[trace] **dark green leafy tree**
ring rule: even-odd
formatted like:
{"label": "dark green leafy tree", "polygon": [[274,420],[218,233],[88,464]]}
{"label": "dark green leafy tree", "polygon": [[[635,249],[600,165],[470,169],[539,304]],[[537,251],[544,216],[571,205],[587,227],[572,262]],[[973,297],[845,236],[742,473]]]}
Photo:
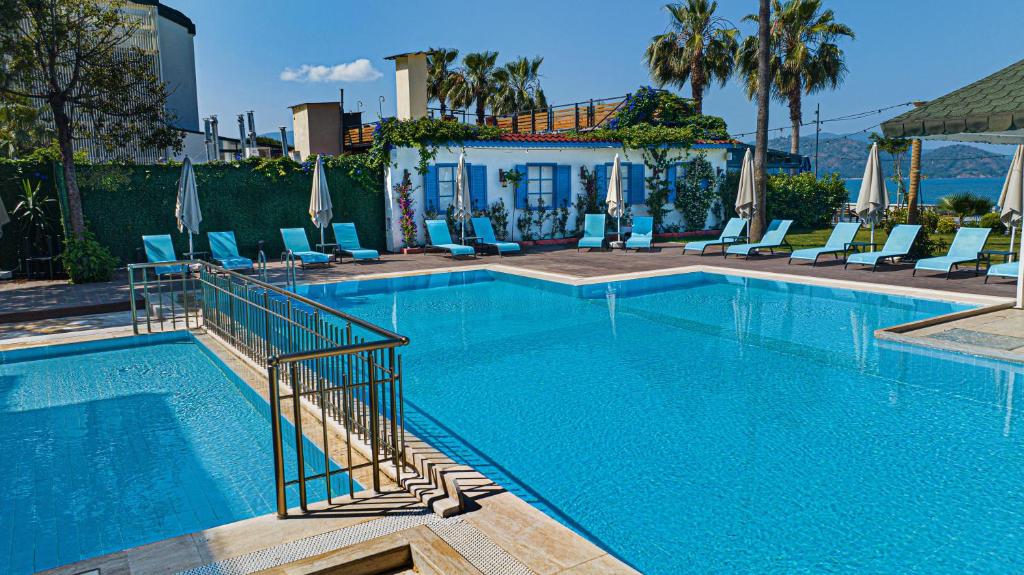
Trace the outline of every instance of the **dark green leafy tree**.
{"label": "dark green leafy tree", "polygon": [[[837,42],[842,38],[854,39],[855,35],[850,27],[836,21],[832,9],[822,9],[822,0],[771,0],[769,48],[769,73],[771,80],[771,95],[778,100],[788,103],[790,120],[792,125],[791,153],[799,153],[800,128],[802,124],[802,97],[827,89],[835,89],[842,83],[847,70],[844,53]],[[748,97],[757,93],[758,37],[746,37],[742,43],[738,56],[739,71],[745,79]],[[760,16],[753,14],[745,16],[744,21],[758,22]]]}
{"label": "dark green leafy tree", "polygon": [[125,0],[3,0],[7,7],[0,12],[13,14],[19,24],[4,32],[5,58],[0,59],[0,97],[25,99],[44,108],[46,122],[52,125],[60,151],[68,203],[71,232],[76,239],[84,238],[85,227],[74,162],[75,138],[87,137],[96,141],[114,157],[127,152],[125,142],[131,142],[143,149],[180,149],[183,134],[170,126],[171,117],[166,108],[168,90],[157,76],[157,64],[152,54],[132,45],[132,37],[139,31],[140,21],[124,10]]}
{"label": "dark green leafy tree", "polygon": [[722,87],[732,75],[739,46],[739,31],[726,20],[716,15],[717,2],[706,0],[686,0],[685,3],[665,5],[670,17],[669,29],[665,33],[654,36],[645,51],[644,58],[653,80],[660,86],[670,85],[682,88],[688,81],[696,113],[701,115],[704,91],[709,84],[716,81]]}

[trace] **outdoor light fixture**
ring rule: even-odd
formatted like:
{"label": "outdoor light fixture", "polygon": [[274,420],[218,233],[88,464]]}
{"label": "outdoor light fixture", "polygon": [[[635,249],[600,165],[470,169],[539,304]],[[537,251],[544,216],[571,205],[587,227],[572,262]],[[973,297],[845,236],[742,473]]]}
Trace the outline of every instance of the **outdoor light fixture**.
{"label": "outdoor light fixture", "polygon": [[506,174],[504,170],[499,168],[498,172],[499,180],[500,183],[502,187],[507,187],[506,176]]}

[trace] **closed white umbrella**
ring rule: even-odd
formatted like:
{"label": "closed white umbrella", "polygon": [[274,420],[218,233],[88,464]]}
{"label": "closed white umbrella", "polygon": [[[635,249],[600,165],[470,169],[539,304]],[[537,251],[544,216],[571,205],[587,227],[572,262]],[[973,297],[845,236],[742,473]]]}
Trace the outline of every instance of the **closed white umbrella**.
{"label": "closed white umbrella", "polygon": [[885,216],[889,203],[889,198],[881,167],[877,144],[873,144],[870,150],[869,155],[856,205],[856,213],[864,223],[869,224],[871,228],[871,242],[874,243],[874,228]]}
{"label": "closed white umbrella", "polygon": [[1014,244],[1016,227],[1020,225],[1024,211],[1024,172],[1024,145],[1018,145],[1012,160],[998,203],[1000,210],[1000,218],[1003,224],[1011,228],[1010,252]]}
{"label": "closed white umbrella", "polygon": [[460,222],[461,236],[461,243],[465,244],[465,234],[466,222],[472,215],[472,209],[470,204],[469,189],[465,171],[465,161],[464,154],[460,154],[455,175],[455,183],[454,206],[453,213],[455,220]]}
{"label": "closed white umbrella", "polygon": [[738,216],[744,219],[748,220],[748,235],[750,222],[756,211],[756,190],[754,180],[754,175],[753,156],[750,148],[747,148],[742,163],[740,176],[735,205],[735,210]]}
{"label": "closed white umbrella", "polygon": [[187,155],[183,161],[180,177],[179,176],[175,213],[179,233],[188,230],[189,246],[190,260],[194,252],[192,235],[198,233],[202,217],[197,191],[194,170],[190,160]]}
{"label": "closed white umbrella", "polygon": [[324,244],[324,230],[330,223],[333,217],[333,208],[322,160],[322,156],[318,155],[314,170],[313,181],[309,210],[309,214],[313,223],[320,231],[320,245]]}
{"label": "closed white umbrella", "polygon": [[608,186],[606,198],[607,212],[609,215],[616,218],[617,226],[617,241],[621,243],[621,218],[623,211],[623,204],[621,178],[621,168],[619,155],[615,154],[611,171],[608,177]]}

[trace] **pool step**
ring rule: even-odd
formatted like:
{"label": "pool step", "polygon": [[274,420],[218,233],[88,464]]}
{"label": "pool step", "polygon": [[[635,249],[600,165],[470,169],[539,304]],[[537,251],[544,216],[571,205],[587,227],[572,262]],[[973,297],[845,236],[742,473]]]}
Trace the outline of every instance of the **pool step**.
{"label": "pool step", "polygon": [[479,485],[483,482],[490,483],[484,476],[469,466],[458,464],[427,445],[415,440],[406,452],[406,459],[418,472],[417,476],[403,477],[402,487],[434,512],[443,517],[449,517],[460,514],[467,510],[468,499],[465,493],[466,489]]}

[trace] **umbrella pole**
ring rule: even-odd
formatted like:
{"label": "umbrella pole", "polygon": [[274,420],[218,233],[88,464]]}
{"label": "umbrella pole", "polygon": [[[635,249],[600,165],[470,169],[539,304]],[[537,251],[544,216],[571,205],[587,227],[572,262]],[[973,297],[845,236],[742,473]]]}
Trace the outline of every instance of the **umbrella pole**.
{"label": "umbrella pole", "polygon": [[192,233],[190,230],[188,234],[189,244],[189,260],[194,259],[193,240]]}
{"label": "umbrella pole", "polygon": [[[1010,246],[1009,251],[1012,252],[1014,247],[1016,227],[1011,224],[1011,231]],[[1014,256],[1010,255],[1007,261],[1009,262],[1013,262],[1013,257]]]}
{"label": "umbrella pole", "polygon": [[324,249],[324,228],[321,224],[321,226],[318,226],[320,230],[320,239],[321,249]]}
{"label": "umbrella pole", "polygon": [[616,210],[618,211],[617,220],[617,242],[621,242],[621,210]]}
{"label": "umbrella pole", "polygon": [[872,251],[874,251],[874,230],[875,226],[873,222],[871,225],[870,238],[870,242],[872,245]]}

